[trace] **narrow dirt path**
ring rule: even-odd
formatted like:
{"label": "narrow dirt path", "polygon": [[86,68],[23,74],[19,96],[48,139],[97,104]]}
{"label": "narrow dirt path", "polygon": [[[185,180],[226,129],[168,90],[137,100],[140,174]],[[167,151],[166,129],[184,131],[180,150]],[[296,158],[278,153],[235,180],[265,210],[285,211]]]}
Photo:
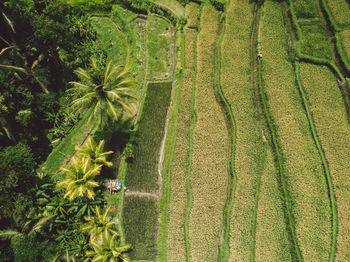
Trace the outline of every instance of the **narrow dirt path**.
{"label": "narrow dirt path", "polygon": [[131,191],[127,190],[123,193],[126,195],[132,195],[143,196],[147,196],[147,197],[149,196],[157,198],[159,198],[159,195],[154,193],[143,192],[139,191]]}

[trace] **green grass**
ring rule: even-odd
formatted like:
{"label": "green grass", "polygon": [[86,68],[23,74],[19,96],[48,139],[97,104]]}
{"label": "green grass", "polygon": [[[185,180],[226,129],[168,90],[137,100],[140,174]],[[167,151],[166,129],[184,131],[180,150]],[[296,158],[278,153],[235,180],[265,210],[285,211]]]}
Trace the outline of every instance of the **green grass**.
{"label": "green grass", "polygon": [[301,52],[304,54],[320,58],[323,58],[331,60],[333,58],[331,46],[326,33],[320,22],[318,21],[311,23],[306,23],[301,26],[303,38],[301,45]]}
{"label": "green grass", "polygon": [[[161,211],[157,245],[158,251],[157,261],[168,261],[172,256],[170,255],[168,260],[167,247],[168,243],[166,238],[173,233],[168,234],[168,225],[170,213],[170,206],[171,190],[179,190],[178,187],[173,188],[171,184],[173,180],[172,172],[172,163],[177,140],[179,116],[178,114],[181,100],[181,89],[183,81],[183,70],[182,70],[184,62],[184,39],[183,34],[177,34],[176,37],[177,58],[176,75],[174,86],[171,111],[169,113],[169,117],[167,137],[164,150],[164,160],[162,164],[163,187],[162,188],[160,203],[160,209]],[[182,202],[186,203],[186,196],[184,194]],[[182,250],[185,251],[185,244],[182,245]],[[185,186],[183,186],[184,193],[186,194]],[[176,198],[176,200],[181,201],[180,199]],[[182,210],[186,210],[184,206]],[[181,210],[177,212],[181,214]],[[182,220],[183,222],[184,215],[183,214]]]}
{"label": "green grass", "polygon": [[317,16],[317,12],[315,4],[316,3],[314,2],[318,0],[296,0],[294,2],[296,15],[298,19],[308,18],[312,18]]}
{"label": "green grass", "polygon": [[127,44],[125,36],[118,28],[113,22],[112,20],[106,17],[93,17],[90,19],[94,22],[92,23],[94,28],[97,32],[98,39],[96,44],[107,53],[107,59],[113,61],[113,63],[123,66],[126,64],[127,50]]}
{"label": "green grass", "polygon": [[346,0],[327,0],[328,6],[338,26],[341,26],[350,25],[350,5],[348,1]]}
{"label": "green grass", "polygon": [[192,261],[215,261],[218,257],[218,245],[220,241],[224,224],[223,219],[223,214],[225,206],[229,176],[230,146],[230,138],[228,133],[227,120],[225,113],[221,105],[217,100],[216,73],[216,48],[219,35],[219,12],[213,7],[210,4],[206,3],[203,8],[200,24],[200,30],[197,41],[197,68],[195,92],[195,106],[196,120],[192,138],[193,142],[191,174],[191,187],[193,198],[193,202],[189,218],[189,233],[190,255]]}
{"label": "green grass", "polygon": [[147,78],[150,80],[155,80],[168,79],[171,77],[172,65],[172,54],[170,50],[170,46],[172,43],[172,32],[170,23],[166,20],[156,15],[150,15],[148,23],[148,57],[149,55],[148,65],[149,69]]}
{"label": "green grass", "polygon": [[142,197],[132,195],[128,196],[128,195],[124,197],[123,219],[124,223],[123,225],[125,233],[126,243],[130,243],[132,246],[132,251],[128,254],[132,260],[154,260],[155,256],[156,249],[155,244],[155,234],[157,225],[158,209],[158,202],[155,198],[142,196]]}
{"label": "green grass", "polygon": [[269,126],[273,137],[280,173],[290,231],[296,255],[295,259],[309,261],[328,261],[331,243],[331,229],[330,216],[331,212],[329,202],[327,185],[320,158],[311,133],[309,124],[300,98],[288,52],[288,42],[286,29],[283,22],[282,11],[278,3],[270,1],[264,3],[265,11],[262,34],[263,59],[258,61],[263,65],[262,69],[263,85],[264,92],[262,92],[266,114],[269,120]]}
{"label": "green grass", "polygon": [[86,122],[88,114],[83,119],[79,121],[76,125],[64,139],[55,147],[47,158],[43,165],[45,169],[45,173],[50,174],[54,174],[58,172],[59,168],[67,162],[71,157],[75,151],[75,146],[83,143],[83,142],[94,125],[88,126]]}
{"label": "green grass", "polygon": [[128,165],[126,179],[126,185],[131,190],[137,190],[141,191],[154,192],[158,190],[158,175],[157,168],[159,157],[159,151],[164,132],[164,127],[166,115],[170,100],[171,88],[171,82],[165,82],[163,83],[151,83],[148,85],[145,103],[143,108],[142,115],[139,123],[139,127],[134,139],[133,144],[134,159]]}
{"label": "green grass", "polygon": [[348,205],[350,194],[348,190],[350,184],[347,178],[350,171],[349,165],[350,159],[349,153],[350,146],[350,142],[348,138],[350,135],[350,131],[346,112],[341,92],[340,91],[336,79],[330,70],[327,67],[301,63],[300,68],[301,80],[310,104],[310,108],[315,122],[316,129],[323,147],[329,166],[332,177],[337,202],[338,216],[338,231],[336,261],[348,261],[350,258],[349,249],[350,251],[350,242],[347,240],[350,233],[350,224],[348,223],[350,216]]}

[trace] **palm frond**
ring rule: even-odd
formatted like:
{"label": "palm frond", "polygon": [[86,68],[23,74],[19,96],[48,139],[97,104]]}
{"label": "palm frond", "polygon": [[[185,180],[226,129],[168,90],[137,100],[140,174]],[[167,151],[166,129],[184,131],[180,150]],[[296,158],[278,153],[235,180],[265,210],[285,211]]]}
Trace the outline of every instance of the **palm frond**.
{"label": "palm frond", "polygon": [[19,234],[21,234],[16,230],[9,229],[7,230],[0,230],[0,239],[1,239],[5,240],[10,239],[15,236]]}

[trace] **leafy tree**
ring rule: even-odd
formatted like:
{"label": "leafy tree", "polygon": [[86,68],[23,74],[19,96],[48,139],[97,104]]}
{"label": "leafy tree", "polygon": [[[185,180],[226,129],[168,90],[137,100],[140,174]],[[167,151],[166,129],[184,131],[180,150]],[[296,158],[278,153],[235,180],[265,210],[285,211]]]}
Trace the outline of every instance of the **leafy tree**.
{"label": "leafy tree", "polygon": [[93,179],[100,173],[102,165],[91,165],[91,160],[85,157],[81,158],[73,157],[70,165],[60,168],[66,175],[64,179],[57,183],[57,188],[64,188],[66,191],[64,198],[68,197],[69,200],[73,200],[77,197],[82,197],[86,195],[89,199],[94,199],[95,193],[94,188],[100,185]]}
{"label": "leafy tree", "polygon": [[91,246],[93,250],[86,251],[86,256],[92,257],[92,262],[116,262],[120,261],[129,262],[130,260],[123,255],[126,252],[132,247],[128,244],[120,246],[120,245],[117,239],[117,235],[112,235],[108,233],[103,233],[91,241]]}
{"label": "leafy tree", "polygon": [[87,222],[83,224],[81,228],[82,232],[88,233],[90,235],[90,239],[92,240],[102,234],[105,234],[118,235],[118,232],[113,229],[113,227],[115,224],[114,222],[109,220],[108,217],[108,213],[109,209],[107,207],[104,213],[102,214],[99,206],[95,206],[95,215],[93,216],[88,216],[83,218]]}
{"label": "leafy tree", "polygon": [[85,142],[83,146],[76,146],[75,149],[80,156],[88,158],[94,163],[104,165],[110,167],[112,166],[112,162],[106,160],[106,156],[112,154],[113,152],[114,151],[103,152],[105,143],[104,140],[101,140],[98,145],[96,143],[92,137],[89,137],[87,141]]}
{"label": "leafy tree", "polygon": [[74,92],[80,96],[72,102],[71,107],[75,109],[78,112],[87,112],[89,115],[88,122],[91,123],[92,119],[97,119],[101,128],[106,124],[108,117],[112,117],[113,120],[117,120],[125,111],[131,115],[135,113],[131,105],[131,100],[136,98],[129,87],[136,83],[136,81],[127,78],[129,72],[126,71],[120,72],[119,67],[115,65],[113,65],[111,60],[104,69],[97,64],[96,59],[92,59],[90,71],[79,67],[75,72],[81,82],[69,82],[74,86],[66,91],[70,92]]}

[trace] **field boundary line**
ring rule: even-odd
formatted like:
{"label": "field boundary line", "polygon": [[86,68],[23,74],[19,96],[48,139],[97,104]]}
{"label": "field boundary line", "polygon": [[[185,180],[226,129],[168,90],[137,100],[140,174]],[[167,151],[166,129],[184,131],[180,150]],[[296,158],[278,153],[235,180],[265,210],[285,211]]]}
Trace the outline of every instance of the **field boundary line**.
{"label": "field boundary line", "polygon": [[[281,181],[284,199],[286,207],[288,222],[289,229],[293,243],[295,253],[299,262],[303,261],[302,253],[298,244],[295,227],[295,223],[294,218],[292,212],[292,203],[287,187],[287,183],[285,175],[284,166],[284,161],[281,147],[278,141],[278,137],[275,123],[270,112],[267,100],[267,95],[265,90],[264,85],[262,70],[263,64],[262,59],[260,56],[258,59],[258,82],[264,111],[271,134],[272,138],[272,143],[274,147],[276,155],[277,164]],[[258,44],[257,50],[261,50],[261,42],[260,35],[258,35]]]}
{"label": "field boundary line", "polygon": [[191,186],[192,159],[193,145],[193,135],[197,120],[197,115],[195,109],[195,95],[196,87],[197,65],[197,41],[199,32],[201,31],[200,22],[204,5],[203,2],[200,7],[200,11],[198,16],[197,27],[197,31],[196,36],[194,40],[194,51],[195,61],[193,81],[192,91],[191,108],[192,121],[191,124],[189,138],[188,166],[187,178],[186,180],[187,202],[187,206],[185,212],[185,224],[184,228],[185,232],[185,236],[186,254],[187,262],[191,261],[190,251],[189,230],[189,218],[192,207],[193,198]]}
{"label": "field boundary line", "polygon": [[303,86],[301,82],[300,75],[300,69],[299,62],[295,62],[295,71],[297,82],[299,89],[300,95],[302,99],[306,113],[309,123],[312,134],[320,156],[325,174],[326,179],[330,198],[330,202],[332,213],[332,231],[331,252],[329,258],[329,262],[333,262],[335,258],[336,251],[337,245],[338,223],[337,209],[335,192],[334,191],[334,186],[332,180],[330,169],[326,158],[325,153],[318,136],[308,100]]}
{"label": "field boundary line", "polygon": [[229,164],[230,169],[229,172],[230,174],[228,186],[228,195],[226,200],[223,218],[224,223],[221,242],[219,246],[219,261],[228,261],[230,254],[229,237],[230,239],[230,229],[231,215],[234,203],[234,197],[236,189],[237,183],[237,176],[235,170],[235,163],[236,141],[236,123],[231,106],[226,98],[222,89],[221,82],[221,52],[222,44],[226,30],[226,16],[227,10],[230,4],[230,0],[228,0],[226,5],[224,11],[221,23],[221,34],[217,46],[217,90],[220,97],[225,106],[225,110],[232,128],[231,145],[231,158]]}

